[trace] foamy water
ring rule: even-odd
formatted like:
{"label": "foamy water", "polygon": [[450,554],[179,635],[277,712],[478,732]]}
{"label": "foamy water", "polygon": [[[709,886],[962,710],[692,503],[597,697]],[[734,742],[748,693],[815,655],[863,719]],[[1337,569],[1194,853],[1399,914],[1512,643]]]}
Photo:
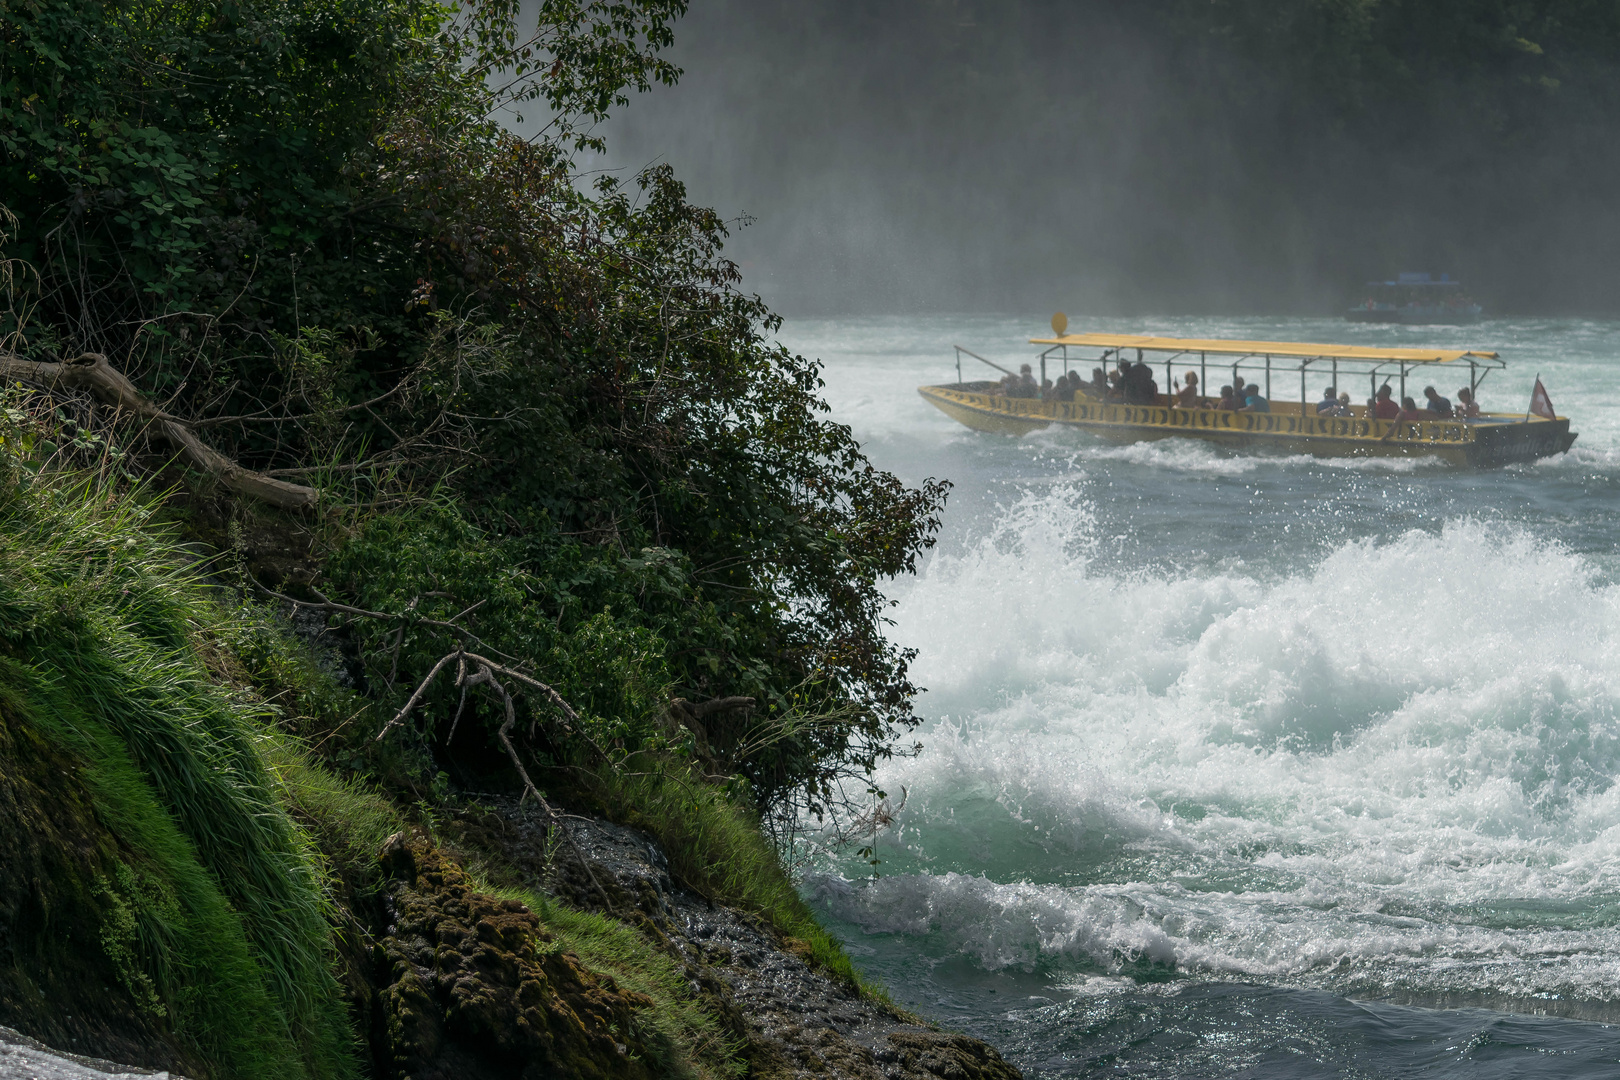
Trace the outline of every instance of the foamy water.
{"label": "foamy water", "polygon": [[[1180,1024],[1236,1030],[1231,1056],[1187,1059],[1284,1076],[1243,1056],[1275,1034],[1271,1021],[1228,1015],[1237,999],[1200,986],[1273,987],[1275,1009],[1330,1014],[1346,998],[1543,1011],[1571,1017],[1620,1015],[1620,600],[1611,540],[1620,503],[1620,426],[1601,405],[1620,327],[1586,323],[1476,326],[1458,344],[1499,348],[1512,365],[1489,408],[1541,376],[1582,437],[1574,454],[1532,466],[1470,474],[1423,462],[1338,462],[1234,454],[1188,440],[1113,447],[1064,430],[1015,439],[965,431],[915,397],[916,383],[951,379],[949,340],[977,332],[988,356],[1020,360],[1016,342],[997,342],[1018,320],[818,324],[790,343],[828,358],[828,399],[880,462],[911,478],[942,474],[957,485],[940,547],[915,580],[898,584],[893,638],[918,652],[923,752],[887,763],[877,780],[903,806],[878,838],[879,877],[854,860],[821,869],[806,888],[876,972],[984,1034],[1013,1040],[1033,1071],[1084,1072],[1098,1046],[1107,1060],[1188,1076],[1109,1041],[1133,1001],[1149,1014],[1175,995]],[[1349,340],[1348,325],[1178,323],[1166,333]],[[1313,1059],[1331,1074],[1355,1056],[1329,1038]],[[1115,1017],[1091,1035],[1076,1008]],[[1542,1020],[1548,1038],[1571,1040],[1569,1021]],[[1042,1056],[1063,1045],[1065,1065]]]}

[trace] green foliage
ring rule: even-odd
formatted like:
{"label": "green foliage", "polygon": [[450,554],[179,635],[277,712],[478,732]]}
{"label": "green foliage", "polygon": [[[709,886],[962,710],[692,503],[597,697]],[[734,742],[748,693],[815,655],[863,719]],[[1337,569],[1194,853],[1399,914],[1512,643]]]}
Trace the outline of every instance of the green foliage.
{"label": "green foliage", "polygon": [[260,764],[263,710],[218,688],[194,656],[192,636],[219,617],[193,578],[173,568],[185,564],[181,549],[152,528],[141,506],[60,476],[20,486],[22,474],[8,455],[0,482],[0,690],[19,714],[87,764],[84,773],[102,821],[142,861],[101,886],[109,913],[101,939],[137,999],[172,1018],[175,1028],[229,1076],[345,1076],[355,1069],[343,1009],[327,964],[327,925],[318,860],[278,803],[275,781]]}
{"label": "green foliage", "polygon": [[173,941],[184,924],[184,916],[171,890],[153,874],[139,874],[122,862],[115,871],[116,884],[102,877],[97,883],[96,896],[107,904],[100,941],[126,989],[142,1011],[161,1018],[169,1014],[152,973],[157,970],[171,997],[178,995],[168,963]]}
{"label": "green foliage", "polygon": [[[685,0],[543,0],[528,34],[512,0],[443,7],[421,0],[86,3],[81,0],[0,0],[0,185],[22,221],[9,250],[41,267],[33,317],[14,326],[25,353],[97,349],[244,464],[323,484],[329,495],[407,508],[366,524],[328,574],[347,597],[371,609],[443,620],[472,605],[477,637],[539,674],[600,722],[599,739],[631,751],[656,744],[668,698],[754,697],[757,711],[717,719],[707,742],[766,804],[801,798],[819,810],[844,774],[869,769],[912,718],[907,655],[883,638],[884,579],[910,571],[936,525],[943,485],[909,489],[868,464],[847,428],[825,421],[817,365],[770,343],[778,322],[758,300],[737,293],[738,269],[721,255],[726,226],[714,212],[692,206],[667,167],[583,193],[570,155],[599,142],[592,128],[631,93],[679,75],[662,55]],[[371,672],[389,686],[412,685],[450,644],[413,624],[397,651],[386,626],[362,631]],[[793,710],[840,718],[755,746],[750,725]],[[554,118],[541,139],[519,140],[490,119],[534,101]],[[439,491],[439,505],[409,509],[411,489]],[[469,706],[480,723],[501,716],[479,697]]]}

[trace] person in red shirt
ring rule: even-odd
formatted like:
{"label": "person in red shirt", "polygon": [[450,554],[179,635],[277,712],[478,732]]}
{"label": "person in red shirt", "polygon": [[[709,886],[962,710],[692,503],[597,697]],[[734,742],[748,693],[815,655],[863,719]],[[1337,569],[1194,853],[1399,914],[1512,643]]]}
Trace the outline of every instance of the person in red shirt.
{"label": "person in red shirt", "polygon": [[1369,403],[1369,412],[1377,419],[1384,420],[1397,419],[1402,409],[1393,401],[1392,392],[1390,385],[1386,384],[1377,391],[1376,399]]}

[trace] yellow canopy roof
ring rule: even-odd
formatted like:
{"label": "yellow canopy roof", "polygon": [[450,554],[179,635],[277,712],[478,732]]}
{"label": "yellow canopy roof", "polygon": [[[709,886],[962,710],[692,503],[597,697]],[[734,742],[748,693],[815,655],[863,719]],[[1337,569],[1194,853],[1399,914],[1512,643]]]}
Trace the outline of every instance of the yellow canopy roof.
{"label": "yellow canopy roof", "polygon": [[1270,356],[1300,358],[1320,358],[1441,363],[1463,359],[1496,360],[1499,354],[1487,351],[1420,348],[1393,348],[1290,342],[1246,341],[1218,339],[1186,339],[1141,335],[1097,333],[1081,333],[1055,337],[1030,339],[1032,344],[1114,348],[1138,348],[1144,350],[1241,356]]}

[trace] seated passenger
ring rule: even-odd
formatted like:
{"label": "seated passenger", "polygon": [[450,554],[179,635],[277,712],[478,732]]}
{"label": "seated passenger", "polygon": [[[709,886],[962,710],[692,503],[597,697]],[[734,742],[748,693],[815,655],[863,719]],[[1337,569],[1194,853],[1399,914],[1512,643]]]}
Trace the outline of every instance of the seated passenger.
{"label": "seated passenger", "polygon": [[1189,409],[1197,407],[1199,403],[1198,386],[1198,378],[1196,372],[1188,372],[1185,377],[1184,385],[1176,392],[1176,403],[1180,408]]}
{"label": "seated passenger", "polygon": [[1042,400],[1048,401],[1055,400],[1056,392],[1056,387],[1051,379],[1043,379],[1039,395]]}
{"label": "seated passenger", "polygon": [[1434,418],[1434,414],[1418,408],[1414,399],[1408,396],[1402,399],[1401,407],[1394,419],[1398,422],[1420,421]]}
{"label": "seated passenger", "polygon": [[1437,393],[1436,389],[1432,386],[1428,386],[1423,390],[1427,401],[1427,409],[1439,418],[1448,418],[1453,416],[1453,408],[1450,401]]}
{"label": "seated passenger", "polygon": [[1317,403],[1317,415],[1327,417],[1347,417],[1353,415],[1349,403],[1349,396],[1347,392],[1335,398],[1324,396],[1323,400]]}
{"label": "seated passenger", "polygon": [[1323,398],[1316,404],[1316,413],[1321,414],[1332,414],[1336,412],[1339,404],[1335,387],[1328,386],[1324,391]]}
{"label": "seated passenger", "polygon": [[1377,419],[1384,420],[1392,420],[1397,418],[1401,410],[1399,406],[1393,400],[1391,387],[1387,383],[1377,390],[1376,398],[1368,402],[1368,412]]}
{"label": "seated passenger", "polygon": [[1151,372],[1145,364],[1122,362],[1120,366],[1120,379],[1119,384],[1125,404],[1151,404],[1156,401],[1157,389],[1153,381]]}
{"label": "seated passenger", "polygon": [[1159,389],[1150,367],[1144,363],[1139,361],[1133,365],[1131,372],[1136,399],[1135,403],[1147,405],[1159,404]]}
{"label": "seated passenger", "polygon": [[1012,384],[1007,392],[1007,396],[1021,398],[1033,398],[1037,396],[1037,389],[1029,364],[1025,364],[1020,367],[1020,372],[1017,378],[1010,380]]}
{"label": "seated passenger", "polygon": [[1250,384],[1245,388],[1243,407],[1238,411],[1267,413],[1271,411],[1269,401],[1261,394],[1259,386],[1255,384]]}
{"label": "seated passenger", "polygon": [[1224,384],[1220,389],[1220,400],[1216,407],[1218,410],[1231,411],[1237,411],[1241,406],[1235,395],[1232,387]]}
{"label": "seated passenger", "polygon": [[1472,391],[1468,387],[1457,390],[1458,404],[1454,412],[1465,418],[1477,418],[1480,414],[1480,410]]}

